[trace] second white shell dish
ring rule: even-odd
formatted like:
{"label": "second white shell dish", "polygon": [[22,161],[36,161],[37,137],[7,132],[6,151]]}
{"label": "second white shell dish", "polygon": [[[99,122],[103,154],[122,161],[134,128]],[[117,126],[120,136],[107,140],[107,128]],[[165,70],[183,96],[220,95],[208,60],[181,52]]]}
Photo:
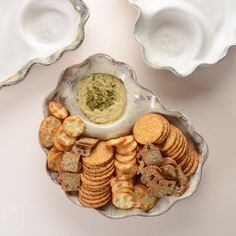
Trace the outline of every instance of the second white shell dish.
{"label": "second white shell dish", "polygon": [[[190,180],[190,187],[182,196],[178,197],[172,196],[163,198],[159,200],[157,205],[149,212],[144,212],[138,209],[124,210],[115,208],[111,203],[104,207],[96,210],[107,217],[116,219],[131,216],[154,216],[161,215],[172,207],[175,203],[192,195],[197,189],[201,180],[202,168],[208,156],[208,148],[207,144],[201,136],[196,132],[188,118],[178,111],[169,110],[162,105],[158,97],[154,93],[140,85],[136,78],[136,74],[130,66],[124,63],[116,61],[107,55],[101,54],[96,54],[86,59],[83,63],[71,66],[62,72],[56,88],[46,98],[43,103],[44,117],[49,116],[48,106],[49,102],[53,100],[61,103],[65,105],[72,115],[81,115],[86,125],[85,135],[102,139],[114,138],[120,135],[126,135],[131,132],[136,119],[146,113],[159,113],[165,116],[171,123],[180,128],[187,138],[190,145],[192,145],[199,154],[200,162],[197,170]],[[127,98],[128,102],[128,106],[125,114],[116,122],[108,125],[94,124],[88,121],[80,111],[78,107],[76,90],[78,81],[94,73],[104,73],[112,75],[123,81],[123,82],[128,94]],[[67,197],[75,204],[81,206],[76,193],[67,193]],[[48,174],[55,183],[57,183],[56,179],[57,174],[46,167]],[[48,150],[44,149],[47,154]]]}
{"label": "second white shell dish", "polygon": [[12,0],[10,1],[0,0],[0,13],[1,17],[0,26],[1,35],[0,40],[0,87],[16,84],[25,78],[27,73],[32,65],[36,63],[47,65],[51,64],[58,60],[65,51],[70,50],[74,50],[80,46],[84,38],[84,26],[89,16],[89,10],[82,0]]}
{"label": "second white shell dish", "polygon": [[168,69],[178,76],[183,77],[190,75],[198,66],[203,65],[215,64],[227,54],[229,47],[236,44],[236,0],[130,0],[128,1],[139,9],[139,15],[135,24],[134,31],[134,35],[141,46],[142,54],[147,65],[156,69]]}

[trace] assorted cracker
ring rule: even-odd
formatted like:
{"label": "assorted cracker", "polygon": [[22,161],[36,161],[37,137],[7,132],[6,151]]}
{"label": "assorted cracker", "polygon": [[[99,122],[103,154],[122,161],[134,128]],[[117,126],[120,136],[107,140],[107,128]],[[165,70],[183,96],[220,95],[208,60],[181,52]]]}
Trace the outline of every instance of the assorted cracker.
{"label": "assorted cracker", "polygon": [[44,119],[40,126],[39,135],[40,144],[45,148],[49,150],[47,160],[48,169],[54,172],[58,173],[57,180],[64,192],[76,192],[80,203],[85,207],[94,208],[99,208],[111,203],[117,208],[126,210],[134,208],[140,209],[143,211],[149,211],[158,204],[158,199],[171,195],[180,196],[186,192],[189,186],[189,179],[197,170],[199,163],[199,157],[194,148],[190,146],[185,136],[181,130],[168,122],[166,118],[159,114],[146,114],[140,117],[135,123],[133,127],[133,133],[128,135],[106,141],[102,141],[98,139],[84,136],[85,125],[81,117],[70,115],[66,108],[58,102],[51,101],[48,108],[50,115]]}

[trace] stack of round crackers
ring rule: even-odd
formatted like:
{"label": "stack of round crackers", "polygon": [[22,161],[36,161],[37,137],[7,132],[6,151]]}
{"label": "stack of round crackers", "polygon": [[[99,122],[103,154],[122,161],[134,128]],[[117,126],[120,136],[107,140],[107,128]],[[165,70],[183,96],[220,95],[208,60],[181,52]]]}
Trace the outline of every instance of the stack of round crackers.
{"label": "stack of round crackers", "polygon": [[154,144],[158,146],[164,158],[171,158],[175,160],[181,167],[186,176],[189,177],[193,175],[196,171],[199,163],[199,158],[197,152],[189,145],[187,140],[185,136],[180,129],[169,123],[168,120],[159,114],[145,114],[137,120],[134,126],[133,131],[134,136],[136,141],[141,144],[145,145],[146,144]]}
{"label": "stack of round crackers", "polygon": [[106,145],[106,142],[100,141],[94,149],[91,154],[91,155],[87,157],[83,157],[82,161],[83,169],[81,177],[81,185],[79,193],[79,200],[82,205],[86,207],[94,208],[98,208],[104,206],[110,201],[111,197],[110,179],[114,176],[115,167],[114,166],[114,162],[113,158],[114,152],[112,147]]}
{"label": "stack of round crackers", "polygon": [[137,152],[136,150],[138,145],[136,141],[135,142],[134,137],[133,135],[129,135],[117,139],[113,139],[108,141],[107,144],[109,146],[114,146],[116,151],[115,156],[115,160],[116,174],[122,178],[127,179],[131,179],[136,175],[137,171],[137,165],[136,156]]}
{"label": "stack of round crackers", "polygon": [[179,128],[177,128],[172,125],[170,127],[170,131],[165,141],[160,145],[160,149],[164,157],[169,157],[175,160],[177,163],[182,169],[185,175],[188,177],[192,176],[195,172],[198,166],[199,162],[199,158],[196,152],[188,143],[186,138]]}

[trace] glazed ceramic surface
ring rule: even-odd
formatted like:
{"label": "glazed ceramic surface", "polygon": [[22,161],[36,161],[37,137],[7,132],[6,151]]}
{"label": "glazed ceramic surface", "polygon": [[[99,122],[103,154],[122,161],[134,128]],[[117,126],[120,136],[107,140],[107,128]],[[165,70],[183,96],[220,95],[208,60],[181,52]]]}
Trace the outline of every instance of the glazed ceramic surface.
{"label": "glazed ceramic surface", "polygon": [[[117,137],[126,134],[132,130],[135,120],[143,114],[153,112],[157,112],[164,115],[172,123],[181,129],[188,139],[188,140],[194,147],[199,154],[200,158],[200,163],[197,171],[190,181],[190,187],[185,194],[180,197],[166,197],[159,200],[157,206],[147,213],[137,209],[129,210],[123,210],[115,208],[111,204],[98,210],[99,212],[108,217],[113,218],[120,218],[137,215],[144,216],[154,216],[159,215],[167,211],[174,204],[178,201],[192,195],[196,190],[200,182],[202,169],[203,165],[207,158],[208,154],[208,148],[206,143],[202,137],[195,131],[188,118],[181,113],[180,112],[166,109],[161,103],[157,96],[156,96],[150,91],[144,88],[137,82],[135,72],[126,64],[115,61],[107,55],[101,54],[97,54],[88,58],[87,60],[80,64],[69,67],[62,73],[56,88],[52,93],[48,95],[43,104],[44,115],[47,116],[49,114],[48,109],[48,105],[51,100],[58,101],[65,104],[71,114],[80,115],[82,116],[86,124],[85,134],[93,137],[97,137],[104,140]],[[120,120],[111,125],[97,125],[90,122],[82,115],[77,105],[76,92],[76,86],[78,81],[93,73],[107,73],[115,76],[123,81],[128,93],[128,107],[126,112]],[[77,205],[80,205],[77,196],[72,194],[67,194],[68,198]],[[48,173],[56,184],[56,174],[47,169]]]}
{"label": "glazed ceramic surface", "polygon": [[82,0],[12,0],[8,1],[0,0],[0,13],[1,17],[0,26],[1,35],[0,40],[0,88],[7,85],[11,85],[23,80],[30,67],[35,63],[38,63],[48,65],[54,62],[67,50],[73,50],[80,46],[84,38],[84,27],[89,15],[88,9]]}
{"label": "glazed ceramic surface", "polygon": [[136,6],[139,10],[139,14],[134,29],[134,33],[137,40],[140,43],[143,56],[146,64],[153,68],[160,69],[167,69],[179,76],[186,76],[192,73],[198,66],[208,64],[213,64],[217,62],[225,56],[229,47],[236,44],[236,1],[234,0],[129,0],[130,3]]}

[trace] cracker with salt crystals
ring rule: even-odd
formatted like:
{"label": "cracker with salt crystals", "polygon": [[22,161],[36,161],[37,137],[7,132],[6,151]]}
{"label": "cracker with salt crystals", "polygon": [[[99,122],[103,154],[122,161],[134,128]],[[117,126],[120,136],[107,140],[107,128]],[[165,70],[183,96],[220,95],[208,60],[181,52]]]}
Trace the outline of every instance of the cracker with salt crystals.
{"label": "cracker with salt crystals", "polygon": [[86,157],[83,157],[83,163],[87,164],[89,166],[96,166],[103,165],[108,162],[113,158],[114,152],[113,148],[111,146],[107,146],[106,143],[107,142],[102,141],[101,140],[93,150],[90,156]]}
{"label": "cracker with salt crystals", "polygon": [[39,140],[41,145],[46,148],[50,148],[54,145],[54,141],[55,135],[58,129],[61,125],[61,121],[58,119],[52,116],[47,116],[49,117],[44,118],[40,126],[39,133]]}
{"label": "cracker with salt crystals", "polygon": [[61,104],[57,102],[53,101],[50,102],[48,107],[51,114],[55,117],[59,119],[64,119],[68,116],[68,112],[66,108]]}
{"label": "cracker with salt crystals", "polygon": [[74,138],[78,137],[84,132],[85,126],[84,122],[83,121],[80,117],[76,116],[69,116],[64,120],[63,125],[63,129],[66,134],[71,137],[75,137]]}
{"label": "cracker with salt crystals", "polygon": [[158,141],[162,137],[164,126],[162,116],[158,114],[145,114],[136,121],[134,126],[133,129],[133,133],[136,141],[141,144],[145,145],[146,144],[150,144]]}

